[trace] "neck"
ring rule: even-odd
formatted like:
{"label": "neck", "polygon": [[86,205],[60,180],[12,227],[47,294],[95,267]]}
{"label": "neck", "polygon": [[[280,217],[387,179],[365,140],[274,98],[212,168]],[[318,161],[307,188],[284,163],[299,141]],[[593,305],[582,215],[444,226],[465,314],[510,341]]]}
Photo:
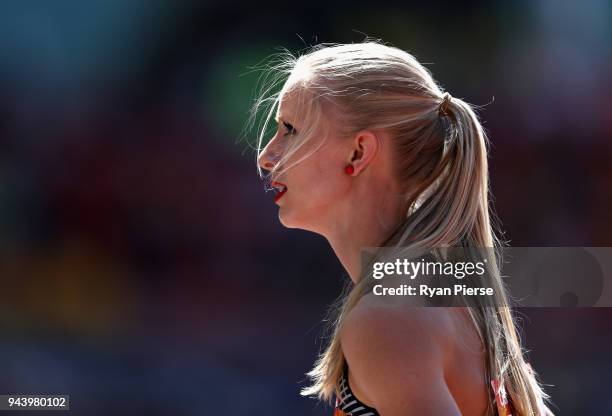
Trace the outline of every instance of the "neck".
{"label": "neck", "polygon": [[332,231],[327,233],[326,237],[336,255],[354,283],[358,283],[362,270],[362,251],[368,247],[380,247],[403,219],[403,206],[399,199],[392,201],[389,197],[385,203],[381,204],[374,203],[368,206],[361,206],[359,210],[355,211],[354,207],[360,207],[357,203],[350,205],[346,211],[353,215],[338,216],[343,219],[335,224]]}

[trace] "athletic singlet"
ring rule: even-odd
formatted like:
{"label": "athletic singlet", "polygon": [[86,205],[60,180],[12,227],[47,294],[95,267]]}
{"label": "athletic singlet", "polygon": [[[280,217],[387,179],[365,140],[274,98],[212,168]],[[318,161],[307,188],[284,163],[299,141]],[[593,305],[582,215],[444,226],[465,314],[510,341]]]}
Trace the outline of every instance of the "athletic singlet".
{"label": "athletic singlet", "polygon": [[[336,397],[336,402],[334,416],[380,416],[376,409],[370,407],[364,404],[355,397],[350,387],[348,380],[348,366],[345,361],[344,371],[341,377],[340,386],[340,395]],[[491,385],[495,398],[498,416],[513,416],[513,410],[512,406],[508,399],[505,388],[500,388],[499,384],[497,380],[492,380]]]}
{"label": "athletic singlet", "polygon": [[334,416],[380,416],[376,409],[369,407],[358,400],[353,394],[348,381],[348,366],[345,361],[344,371],[341,377],[340,386],[340,396],[337,395]]}

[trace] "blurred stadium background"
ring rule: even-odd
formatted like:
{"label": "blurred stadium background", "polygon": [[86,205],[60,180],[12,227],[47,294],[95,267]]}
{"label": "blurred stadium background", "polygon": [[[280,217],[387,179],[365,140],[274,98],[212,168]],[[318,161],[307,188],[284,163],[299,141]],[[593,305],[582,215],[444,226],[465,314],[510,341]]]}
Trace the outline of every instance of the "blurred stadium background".
{"label": "blurred stadium background", "polygon": [[[73,415],[326,415],[332,409],[297,395],[320,346],[321,321],[346,276],[324,239],[304,232],[282,229],[276,218],[276,208],[256,174],[254,152],[236,141],[245,122],[258,75],[248,69],[283,46],[295,52],[318,42],[358,42],[369,34],[415,54],[453,95],[479,105],[492,140],[491,175],[496,207],[512,246],[612,246],[612,41],[612,4],[607,1],[520,1],[418,2],[312,1],[308,4],[140,0],[45,1],[8,1],[0,6],[0,393],[70,393]],[[529,358],[546,384],[560,415],[612,415],[609,377],[612,372],[612,309],[531,309],[520,311]]]}

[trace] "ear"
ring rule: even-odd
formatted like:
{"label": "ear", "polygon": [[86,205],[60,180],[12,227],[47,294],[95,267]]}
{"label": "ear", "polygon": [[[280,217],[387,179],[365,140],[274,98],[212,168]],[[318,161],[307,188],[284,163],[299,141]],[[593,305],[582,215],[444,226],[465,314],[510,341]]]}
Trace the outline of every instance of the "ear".
{"label": "ear", "polygon": [[349,163],[353,165],[354,169],[354,174],[357,175],[368,166],[378,152],[381,144],[377,135],[373,132],[369,130],[363,130],[356,134],[353,140],[349,159]]}

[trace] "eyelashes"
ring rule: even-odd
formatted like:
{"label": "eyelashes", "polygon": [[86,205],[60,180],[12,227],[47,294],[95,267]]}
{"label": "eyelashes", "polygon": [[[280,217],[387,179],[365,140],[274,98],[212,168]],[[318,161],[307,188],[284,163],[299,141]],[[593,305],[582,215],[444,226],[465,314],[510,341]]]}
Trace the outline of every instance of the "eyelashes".
{"label": "eyelashes", "polygon": [[296,132],[295,128],[290,124],[286,122],[283,122],[283,125],[287,128],[288,132],[283,135],[286,136],[287,136],[295,134]]}

